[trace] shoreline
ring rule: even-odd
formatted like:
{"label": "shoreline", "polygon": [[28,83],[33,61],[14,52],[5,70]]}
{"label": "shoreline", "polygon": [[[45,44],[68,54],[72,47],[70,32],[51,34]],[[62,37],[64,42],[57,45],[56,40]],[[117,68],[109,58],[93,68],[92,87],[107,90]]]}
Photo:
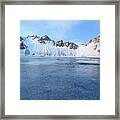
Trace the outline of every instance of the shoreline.
{"label": "shoreline", "polygon": [[100,59],[100,56],[38,56],[40,55],[36,56],[32,56],[28,55],[29,56],[21,55],[19,56],[21,57],[25,57],[28,58],[26,57],[33,58],[48,58],[46,57],[51,58],[59,58],[57,57],[64,58],[87,58]]}

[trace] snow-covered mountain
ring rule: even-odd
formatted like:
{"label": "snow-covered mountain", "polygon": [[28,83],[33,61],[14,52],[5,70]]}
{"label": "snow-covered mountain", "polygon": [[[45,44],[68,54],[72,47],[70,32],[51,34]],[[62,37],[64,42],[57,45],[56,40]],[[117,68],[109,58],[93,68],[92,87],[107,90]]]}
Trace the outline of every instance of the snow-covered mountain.
{"label": "snow-covered mountain", "polygon": [[90,40],[86,43],[85,43],[78,45],[72,42],[65,42],[62,40],[57,41],[53,40],[49,37],[46,35],[41,37],[33,35],[29,35],[26,37],[20,37],[20,53],[21,55],[38,56],[65,56],[63,57],[67,56],[70,57],[74,56],[79,57],[99,57],[100,55],[100,36],[98,36],[95,38]]}

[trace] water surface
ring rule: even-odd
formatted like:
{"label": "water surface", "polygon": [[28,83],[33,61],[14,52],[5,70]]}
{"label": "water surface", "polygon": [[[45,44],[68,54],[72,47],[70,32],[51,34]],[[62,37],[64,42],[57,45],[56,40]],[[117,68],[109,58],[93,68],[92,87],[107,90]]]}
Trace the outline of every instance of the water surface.
{"label": "water surface", "polygon": [[99,100],[100,98],[100,59],[98,58],[89,58],[69,57],[28,57],[22,56],[20,59],[20,99],[23,100]]}

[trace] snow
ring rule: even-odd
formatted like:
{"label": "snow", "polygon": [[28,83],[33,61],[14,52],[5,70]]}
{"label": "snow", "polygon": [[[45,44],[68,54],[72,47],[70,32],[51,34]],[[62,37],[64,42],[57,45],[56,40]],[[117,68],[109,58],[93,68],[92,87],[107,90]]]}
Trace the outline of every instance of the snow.
{"label": "snow", "polygon": [[[94,44],[95,43],[89,43],[89,45],[85,46],[82,45],[80,46],[79,47],[77,51],[77,52],[76,56],[81,57],[99,57],[100,55],[100,53],[96,51],[100,49],[100,45],[98,43]],[[95,51],[94,49],[96,45],[97,45],[97,47]]]}
{"label": "snow", "polygon": [[[92,42],[87,44],[88,45],[78,45],[80,46],[76,49],[71,49],[65,46],[63,47],[53,46],[53,43],[50,41],[46,41],[45,45],[44,43],[39,43],[38,40],[40,38],[38,38],[29,37],[25,39],[24,42],[25,45],[28,46],[29,52],[30,50],[30,55],[28,56],[54,56],[59,57],[57,56],[66,57],[74,57],[72,56],[79,57],[100,57],[100,53],[98,51],[100,48],[100,44],[99,42],[97,43]],[[21,50],[20,49],[20,54],[23,56],[25,52],[25,49]]]}

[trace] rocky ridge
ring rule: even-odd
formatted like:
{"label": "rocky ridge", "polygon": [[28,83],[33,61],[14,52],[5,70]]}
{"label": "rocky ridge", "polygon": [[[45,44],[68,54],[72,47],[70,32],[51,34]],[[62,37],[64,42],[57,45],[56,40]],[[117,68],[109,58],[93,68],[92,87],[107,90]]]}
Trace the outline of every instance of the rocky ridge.
{"label": "rocky ridge", "polygon": [[36,35],[31,35],[33,36],[28,35],[27,37],[21,37],[20,35],[20,43],[21,41],[20,45],[20,49],[25,49],[26,47],[26,45],[24,43],[25,39],[31,38],[33,40],[38,41],[38,43],[43,44],[51,43],[53,46],[60,47],[64,47],[65,46],[71,49],[77,49],[78,47],[78,45],[72,42],[65,42],[62,40],[54,41],[56,40],[49,39],[51,38],[46,35],[41,37],[40,37]]}
{"label": "rocky ridge", "polygon": [[87,42],[83,43],[79,45],[78,45],[73,42],[65,42],[62,40],[56,40],[56,41],[51,39],[49,36],[45,35],[41,37],[36,35],[27,35],[29,36],[25,37],[20,36],[20,50],[24,51],[25,55],[26,53],[29,54],[43,56],[81,56],[79,57],[84,56],[100,56],[100,36],[98,36],[92,39]]}

